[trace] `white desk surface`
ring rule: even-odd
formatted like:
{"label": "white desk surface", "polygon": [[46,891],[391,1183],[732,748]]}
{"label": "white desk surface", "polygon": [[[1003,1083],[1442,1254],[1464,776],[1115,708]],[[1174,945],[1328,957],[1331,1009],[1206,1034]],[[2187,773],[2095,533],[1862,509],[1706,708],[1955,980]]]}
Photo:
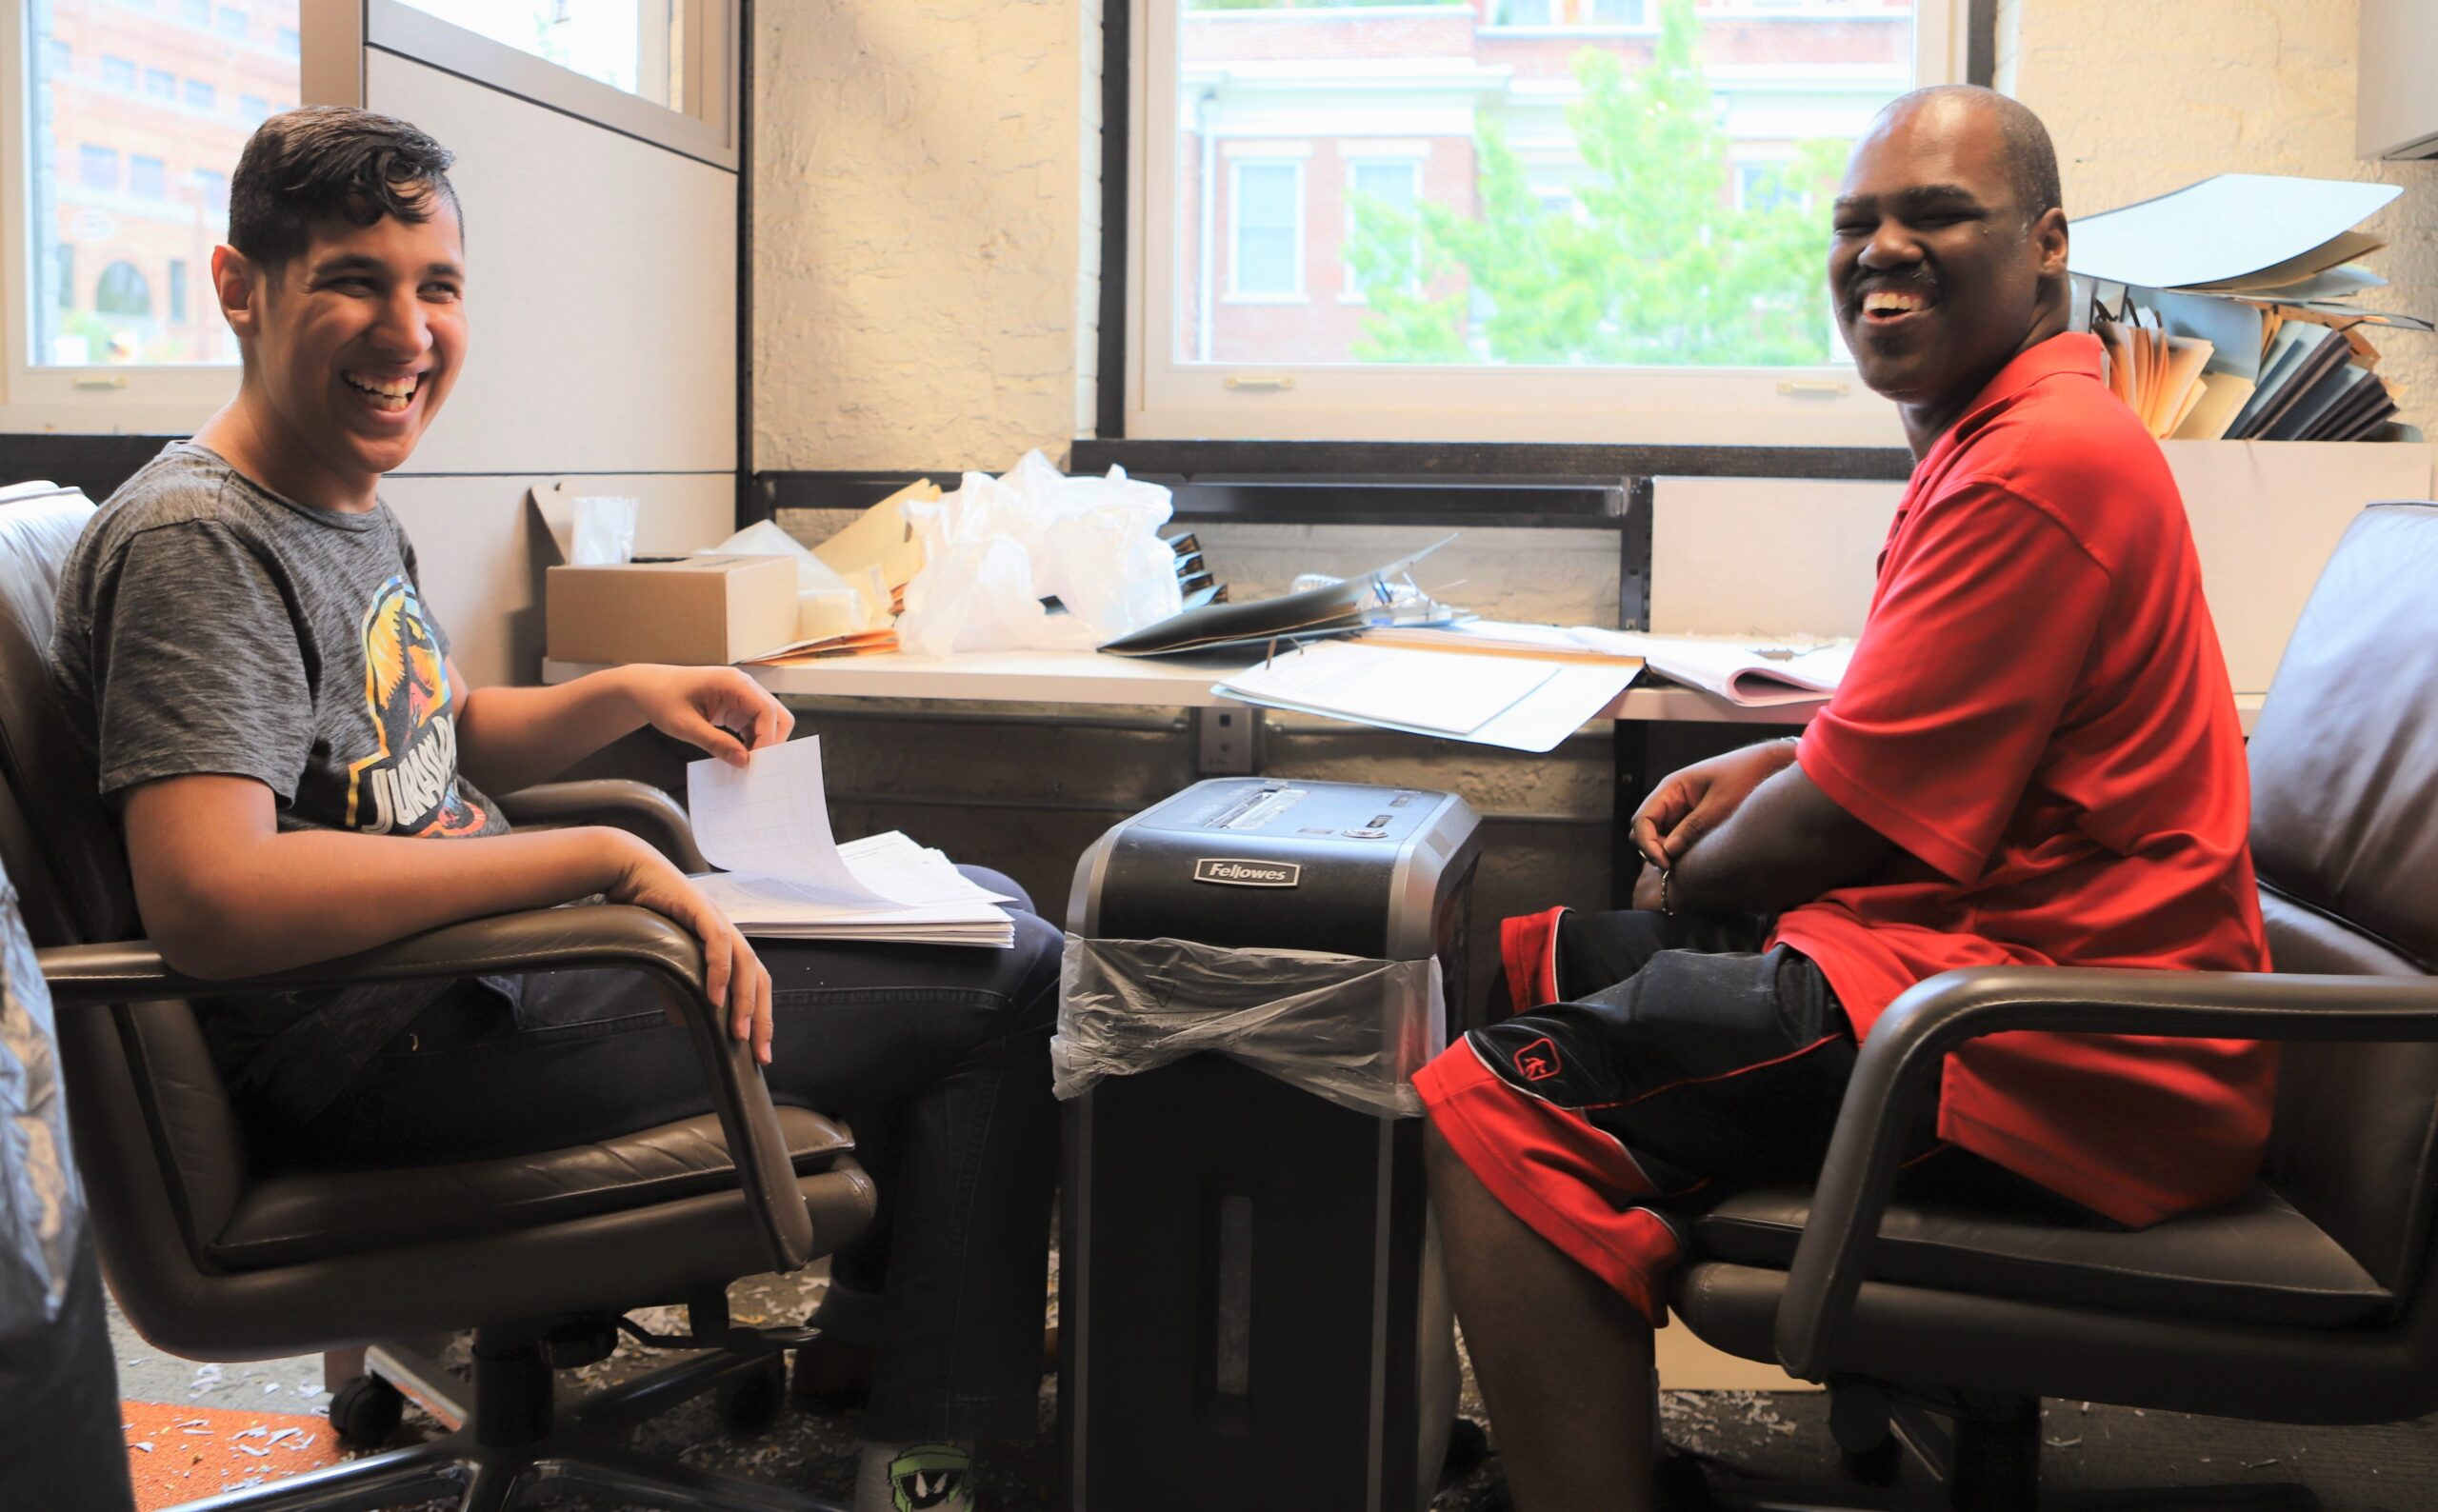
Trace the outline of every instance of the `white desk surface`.
{"label": "white desk surface", "polygon": [[[1190,708],[1242,706],[1211,690],[1229,669],[1226,663],[1181,665],[1173,660],[1129,658],[1090,652],[1014,651],[969,653],[935,659],[894,653],[830,659],[809,666],[745,668],[777,696],[927,699],[1033,704],[1160,706]],[[1597,717],[1622,720],[1798,726],[1809,721],[1814,704],[1746,708],[1693,689],[1671,687],[1629,688]],[[543,682],[560,684],[600,668],[592,664],[545,661]],[[2261,707],[2261,694],[2245,694],[2235,700],[2247,733]]]}

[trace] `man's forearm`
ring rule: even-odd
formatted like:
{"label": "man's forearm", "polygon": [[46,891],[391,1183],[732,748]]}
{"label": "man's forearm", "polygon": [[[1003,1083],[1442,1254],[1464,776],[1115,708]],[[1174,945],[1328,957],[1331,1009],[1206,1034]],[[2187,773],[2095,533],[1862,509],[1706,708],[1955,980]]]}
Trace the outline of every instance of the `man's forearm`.
{"label": "man's forearm", "polygon": [[211,877],[209,891],[139,882],[139,900],[149,930],[173,965],[200,976],[225,978],[258,974],[336,958],[461,920],[565,903],[610,887],[631,839],[615,831],[586,827],[460,840],[363,835],[325,830],[297,830],[263,836],[237,846],[209,869],[186,868],[185,874]]}
{"label": "man's forearm", "polygon": [[627,668],[613,667],[555,686],[524,687],[498,686],[480,687],[466,700],[458,729],[461,771],[486,792],[500,793],[553,779],[571,766],[645,723],[629,689]]}
{"label": "man's forearm", "polygon": [[1677,861],[1670,875],[1669,901],[1679,908],[1708,912],[1776,913],[1875,874],[1894,848],[1888,841],[1846,812],[1809,781],[1799,766],[1789,766],[1759,786],[1724,824],[1701,838]]}

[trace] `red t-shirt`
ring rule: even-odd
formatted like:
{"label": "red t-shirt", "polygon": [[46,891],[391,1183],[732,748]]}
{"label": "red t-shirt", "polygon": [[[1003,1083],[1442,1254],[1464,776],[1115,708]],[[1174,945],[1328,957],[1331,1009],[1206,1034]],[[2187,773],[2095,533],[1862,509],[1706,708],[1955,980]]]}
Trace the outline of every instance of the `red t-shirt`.
{"label": "red t-shirt", "polygon": [[[2181,498],[2158,446],[2102,382],[2099,342],[2064,333],[2016,357],[1917,465],[1888,533],[1866,626],[1849,671],[1798,746],[1804,772],[1838,805],[1903,848],[1881,876],[1787,912],[1776,936],[1819,964],[1861,1036],[1904,989],[1947,968],[2012,964],[2265,971],[2268,962],[2248,847],[2248,781],[2240,727]],[[2233,1198],[2255,1173],[2268,1134],[2274,1047],[2254,1043],[2016,1032],[1972,1043],[1948,1058],[1938,1134],[2118,1221],[2137,1224]]]}

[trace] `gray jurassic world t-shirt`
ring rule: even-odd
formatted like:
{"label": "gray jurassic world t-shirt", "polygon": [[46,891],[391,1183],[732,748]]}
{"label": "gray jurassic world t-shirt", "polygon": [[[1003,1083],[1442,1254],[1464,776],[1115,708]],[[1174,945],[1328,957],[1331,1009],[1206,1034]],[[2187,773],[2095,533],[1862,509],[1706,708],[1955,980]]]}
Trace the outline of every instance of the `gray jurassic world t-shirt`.
{"label": "gray jurassic world t-shirt", "polygon": [[[205,447],[174,442],[102,505],[67,562],[61,582],[50,669],[71,724],[93,757],[106,799],[150,780],[201,773],[255,777],[277,795],[279,826],[428,837],[474,837],[507,830],[495,804],[457,773],[456,720],[466,694],[449,675],[447,637],[419,597],[412,548],[386,505],[358,515],[303,507],[259,487]],[[447,987],[447,983],[414,983],[203,1003],[200,1019],[224,1073],[250,1105],[290,1126],[308,1122],[382,1045]]]}

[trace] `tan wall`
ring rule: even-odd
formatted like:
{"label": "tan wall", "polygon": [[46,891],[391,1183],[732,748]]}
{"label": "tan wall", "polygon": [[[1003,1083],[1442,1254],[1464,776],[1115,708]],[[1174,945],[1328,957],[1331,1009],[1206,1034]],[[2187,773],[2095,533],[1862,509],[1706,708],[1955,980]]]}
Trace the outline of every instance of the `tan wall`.
{"label": "tan wall", "polygon": [[901,468],[939,464],[1007,468],[1029,446],[1059,455],[1090,416],[1091,318],[1097,296],[1099,0],[768,0],[757,9],[754,269],[756,468]]}
{"label": "tan wall", "polygon": [[[2366,226],[2391,242],[2366,264],[2393,283],[2362,302],[2428,317],[2438,312],[2438,166],[2366,161],[2353,155],[2357,7],[2352,0],[2196,0],[2129,5],[2104,0],[2002,0],[2001,60],[2000,83],[2042,115],[2057,144],[2068,215],[2087,214],[2158,194],[2215,173],[2235,171],[2371,180],[2403,185],[2406,193]],[[2407,422],[2428,428],[2438,420],[2438,335],[2381,335],[2382,376],[2396,393]]]}

